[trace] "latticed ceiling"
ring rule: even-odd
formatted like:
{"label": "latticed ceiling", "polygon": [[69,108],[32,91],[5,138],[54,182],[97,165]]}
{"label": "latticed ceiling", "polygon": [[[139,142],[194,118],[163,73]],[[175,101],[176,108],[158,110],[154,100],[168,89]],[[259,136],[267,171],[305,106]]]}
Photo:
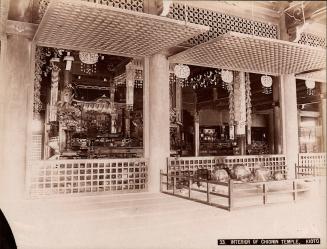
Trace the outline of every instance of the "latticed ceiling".
{"label": "latticed ceiling", "polygon": [[184,51],[169,58],[172,63],[181,63],[206,67],[220,68],[241,71],[273,75],[290,74],[325,68],[326,58],[326,50],[321,48],[317,48],[274,39],[259,37],[231,32],[217,38]]}
{"label": "latticed ceiling", "polygon": [[148,56],[157,53],[166,48],[174,46],[190,38],[207,31],[207,27],[199,25],[187,23],[162,17],[126,10],[111,7],[82,1],[64,0],[60,0],[51,2],[34,38],[38,45],[50,47],[59,47],[68,49],[83,50],[126,56]]}

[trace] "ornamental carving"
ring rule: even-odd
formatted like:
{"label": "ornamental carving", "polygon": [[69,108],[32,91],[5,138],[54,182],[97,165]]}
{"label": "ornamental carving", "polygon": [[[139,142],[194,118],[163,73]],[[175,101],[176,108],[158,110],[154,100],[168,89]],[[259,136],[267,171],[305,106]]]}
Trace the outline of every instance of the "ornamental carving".
{"label": "ornamental carving", "polygon": [[37,47],[35,53],[35,64],[34,83],[34,98],[33,109],[34,117],[39,116],[41,111],[43,108],[43,104],[40,97],[41,97],[41,92],[42,72],[42,68],[46,63],[46,57],[45,53],[44,48],[40,47]]}
{"label": "ornamental carving", "polygon": [[76,127],[74,128],[80,127],[81,123],[81,111],[79,107],[74,105],[71,105],[67,103],[65,103],[61,105],[58,105],[58,121],[65,127]]}

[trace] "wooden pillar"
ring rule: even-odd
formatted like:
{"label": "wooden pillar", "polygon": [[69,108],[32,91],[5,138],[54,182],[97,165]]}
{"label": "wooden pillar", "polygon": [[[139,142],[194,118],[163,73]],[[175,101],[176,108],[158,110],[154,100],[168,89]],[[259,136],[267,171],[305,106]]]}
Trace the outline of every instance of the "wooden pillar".
{"label": "wooden pillar", "polygon": [[274,119],[274,115],[273,111],[270,111],[268,115],[268,126],[269,132],[268,136],[269,152],[270,154],[274,154],[275,152],[275,143],[274,138],[275,140],[274,132],[275,134]]}
{"label": "wooden pillar", "polygon": [[134,102],[134,91],[135,73],[135,69],[132,62],[131,62],[126,65],[126,104],[125,121],[125,133],[126,137],[130,137],[130,112],[133,108]]}
{"label": "wooden pillar", "polygon": [[150,66],[149,57],[145,57],[147,58],[144,58],[143,73],[143,121],[143,146],[144,152],[143,154],[144,158],[149,159],[150,155],[150,102],[149,91],[150,81],[149,76]]}
{"label": "wooden pillar", "polygon": [[149,58],[149,131],[149,191],[154,192],[159,192],[160,173],[160,169],[166,170],[167,160],[170,154],[170,137],[169,129],[170,125],[169,104],[169,64],[165,55],[159,54],[155,54]]}
{"label": "wooden pillar", "polygon": [[1,111],[0,115],[1,119],[1,125],[0,129],[2,130],[1,144],[0,181],[0,200],[13,200],[20,199],[24,196],[27,143],[28,108],[27,107],[32,79],[31,74],[31,59],[32,43],[30,39],[26,37],[18,35],[8,35],[4,42],[1,42],[1,79],[0,86]]}
{"label": "wooden pillar", "polygon": [[287,165],[290,179],[295,177],[294,173],[295,171],[294,167],[298,160],[299,147],[298,124],[297,100],[296,91],[296,80],[294,75],[281,75],[282,83],[282,107],[284,122],[283,121],[285,135],[284,140],[285,145],[283,151],[287,158]]}
{"label": "wooden pillar", "polygon": [[[177,82],[175,87],[176,91],[176,104],[177,120],[178,122],[182,123],[182,88],[180,83],[178,82]],[[179,141],[181,141],[182,140],[181,135],[181,127],[179,124],[177,127],[177,132]]]}
{"label": "wooden pillar", "polygon": [[327,130],[326,119],[326,111],[327,113],[326,104],[326,85],[327,83],[322,83],[321,86],[321,93],[324,97],[321,99],[320,108],[322,132],[322,143],[321,148],[322,152],[326,152],[327,150],[327,143],[326,134]]}
{"label": "wooden pillar", "polygon": [[128,139],[130,136],[130,111],[129,109],[125,109],[125,135]]}
{"label": "wooden pillar", "polygon": [[281,80],[279,76],[278,78],[274,78],[273,83],[273,125],[274,127],[273,131],[274,141],[274,148],[273,153],[278,154],[282,154],[283,152],[283,132],[282,117],[280,101],[280,96],[281,92],[280,90],[281,84]]}
{"label": "wooden pillar", "polygon": [[[117,126],[118,128],[117,123],[118,114],[117,111],[119,110],[116,110],[116,112],[111,114],[111,133],[115,134],[116,132],[117,134]],[[115,92],[115,88],[113,83],[113,79],[111,76],[110,81],[110,99],[111,103],[114,103]]]}
{"label": "wooden pillar", "polygon": [[[72,74],[71,76],[71,71],[66,68],[63,73],[63,90],[62,90],[60,98],[62,103],[66,103],[64,104],[70,103],[72,96],[72,89],[70,88],[71,80]],[[66,126],[63,122],[59,122],[59,143],[60,151],[61,153],[70,149],[70,135],[68,130]]]}
{"label": "wooden pillar", "polygon": [[194,115],[194,156],[198,157],[199,156],[200,146],[200,139],[199,122],[200,117],[199,112],[196,111]]}
{"label": "wooden pillar", "polygon": [[[278,115],[281,120],[281,127],[282,129],[278,129],[279,132],[281,130],[281,134],[277,136],[278,142],[281,137],[283,143],[279,143],[278,144],[278,153],[281,149],[284,155],[286,155],[287,165],[289,174],[288,177],[291,178],[295,178],[295,165],[298,161],[299,146],[298,117],[297,102],[296,83],[296,79],[294,74],[290,74],[288,75],[283,75],[279,77],[279,105],[280,109],[275,107],[276,111],[277,111],[276,116]],[[288,33],[287,26],[285,20],[285,13],[283,13],[280,18],[280,40],[290,41],[290,37]],[[275,119],[275,122],[278,126],[278,120]],[[282,144],[282,148],[279,147]]]}

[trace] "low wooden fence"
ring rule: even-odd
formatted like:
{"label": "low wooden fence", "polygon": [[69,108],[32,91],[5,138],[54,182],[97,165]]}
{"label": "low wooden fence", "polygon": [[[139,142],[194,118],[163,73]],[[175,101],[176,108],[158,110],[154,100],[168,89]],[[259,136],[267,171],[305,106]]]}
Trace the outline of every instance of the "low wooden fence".
{"label": "low wooden fence", "polygon": [[186,172],[190,172],[190,176],[193,176],[194,172],[199,169],[207,169],[211,171],[218,165],[224,164],[226,166],[231,168],[235,165],[241,164],[246,166],[252,171],[256,166],[264,167],[269,169],[271,173],[281,172],[286,180],[288,171],[287,173],[286,159],[285,155],[250,155],[248,156],[223,156],[201,157],[172,157],[168,158],[167,167],[167,172],[169,176],[175,176],[182,175]]}
{"label": "low wooden fence", "polygon": [[130,159],[120,159],[68,160],[48,160],[30,161],[28,164],[26,178],[26,188],[28,197],[37,197],[53,195],[75,194],[99,192],[139,192],[147,190],[147,179],[148,163],[146,159],[140,158],[132,158]]}
{"label": "low wooden fence", "polygon": [[298,163],[295,167],[295,173],[297,178],[301,178],[311,176],[311,177],[315,177],[326,176],[326,166],[327,168],[326,162],[327,164],[326,157],[326,153],[300,153],[298,159]]}
{"label": "low wooden fence", "polygon": [[[286,195],[286,201],[295,200],[298,198],[298,194],[309,190],[310,188],[309,181],[305,179],[299,179],[259,182],[245,182],[247,183],[231,180],[231,179],[227,182],[222,182],[210,180],[201,180],[201,188],[194,187],[194,183],[200,180],[190,176],[172,176],[162,171],[160,173],[160,191],[163,193],[194,201],[208,205],[213,206],[230,211],[237,208],[244,206],[244,199],[248,200],[247,201],[245,206],[262,205],[284,201],[285,200],[279,197]],[[240,201],[243,201],[243,205],[239,205]],[[273,199],[273,195],[278,198]],[[173,180],[169,181],[171,177]]]}

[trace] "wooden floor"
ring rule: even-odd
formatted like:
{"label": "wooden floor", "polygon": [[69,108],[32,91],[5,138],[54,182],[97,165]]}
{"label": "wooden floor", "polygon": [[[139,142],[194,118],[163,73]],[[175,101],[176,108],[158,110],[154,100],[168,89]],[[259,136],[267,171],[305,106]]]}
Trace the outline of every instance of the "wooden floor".
{"label": "wooden floor", "polygon": [[20,203],[12,203],[3,209],[12,228],[19,248],[34,249],[62,248],[73,249],[141,248],[146,249],[161,248],[188,249],[195,248],[204,249],[217,248],[217,238],[281,238],[320,237],[326,246],[326,215],[325,196],[312,192],[302,201],[240,209],[230,212],[198,203],[159,193],[148,193],[117,195],[105,195],[86,197],[55,198],[43,200],[27,200]]}

